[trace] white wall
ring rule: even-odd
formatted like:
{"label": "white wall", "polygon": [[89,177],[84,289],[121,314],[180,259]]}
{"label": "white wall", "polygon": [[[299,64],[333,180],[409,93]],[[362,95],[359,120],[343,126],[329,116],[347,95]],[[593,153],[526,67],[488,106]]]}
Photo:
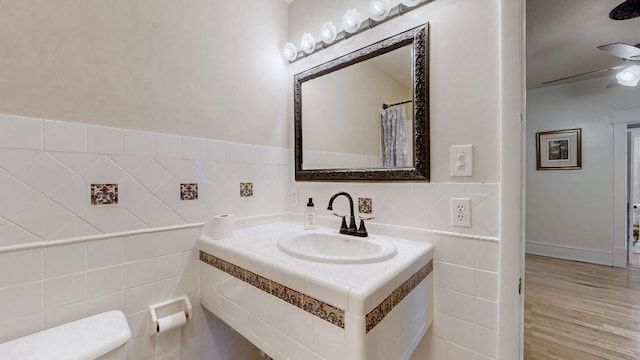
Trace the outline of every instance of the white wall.
{"label": "white wall", "polygon": [[[526,242],[527,252],[611,265],[613,244],[613,112],[637,108],[640,98],[640,89],[621,86],[606,88],[611,78],[605,77],[570,84],[532,90],[527,93],[527,173]],[[582,128],[582,170],[558,170],[536,171],[535,138],[537,132],[563,129]]]}
{"label": "white wall", "polygon": [[[463,0],[437,0],[390,22],[378,26],[347,41],[339,43],[290,65],[290,73],[294,74],[398,33],[428,22],[431,26],[430,35],[430,100],[431,164],[432,182],[449,182],[449,145],[474,144],[475,165],[473,178],[457,180],[469,182],[497,182],[499,177],[499,133],[498,129],[499,109],[499,19],[498,2],[494,0],[480,5],[472,5]],[[302,32],[307,31],[319,38],[320,27],[325,20],[332,20],[340,29],[343,15],[348,8],[355,7],[364,17],[368,12],[368,1],[356,0],[347,2],[336,0],[317,2],[306,0],[297,0],[290,5],[289,26],[289,40],[298,44]],[[474,53],[474,67],[468,64],[468,53]],[[465,46],[453,46],[464,40]],[[392,1],[392,5],[399,3]]]}
{"label": "white wall", "polygon": [[112,0],[48,2],[2,1],[0,11],[4,15],[0,30],[0,113],[19,115],[244,143],[282,147],[286,147],[286,62],[280,54],[287,27],[287,6],[282,0],[194,1],[179,5],[171,0]]}
{"label": "white wall", "polygon": [[[504,135],[517,140],[504,143],[519,145],[520,141],[521,81],[521,24],[518,6],[502,9],[500,1],[438,0],[357,36],[348,42],[340,43],[291,65],[291,75],[400,32],[430,22],[430,117],[431,183],[329,183],[293,182],[291,188],[298,191],[300,200],[314,196],[320,214],[327,216],[326,221],[340,226],[321,205],[336,191],[347,191],[354,197],[372,198],[375,220],[371,221],[371,226],[413,236],[416,240],[435,243],[435,315],[433,325],[414,354],[412,359],[515,359],[518,351],[518,306],[505,308],[514,315],[500,315],[499,297],[517,296],[517,282],[508,277],[509,290],[500,291],[501,242],[500,207],[501,200],[500,129],[502,120],[516,125],[503,127]],[[340,25],[342,16],[348,8],[355,7],[363,14],[368,14],[368,1],[327,1],[297,0],[290,6],[289,25],[289,40],[295,43],[306,30],[318,37],[320,25],[328,19]],[[474,176],[469,178],[453,178],[449,176],[449,147],[462,144],[474,144]],[[451,197],[470,197],[472,204],[472,228],[457,228],[450,225],[450,201]],[[515,193],[510,192],[507,204],[520,205],[520,151],[507,153],[517,161],[509,163],[507,174]],[[515,235],[510,231],[508,241],[520,244],[520,208],[506,209],[503,219],[514,222]],[[500,63],[505,60],[516,70],[502,82]],[[520,260],[516,259],[502,270],[514,273],[517,281]],[[504,36],[504,41],[511,41],[505,54],[500,53],[501,30],[514,36]],[[346,213],[346,200],[334,203],[337,213]],[[501,94],[502,86],[510,90],[515,100]],[[468,66],[468,53],[474,53],[473,66]],[[300,203],[292,210],[302,213],[304,204]],[[502,25],[502,16],[515,19]],[[499,328],[510,334],[500,337]],[[501,344],[499,338],[509,343]]]}

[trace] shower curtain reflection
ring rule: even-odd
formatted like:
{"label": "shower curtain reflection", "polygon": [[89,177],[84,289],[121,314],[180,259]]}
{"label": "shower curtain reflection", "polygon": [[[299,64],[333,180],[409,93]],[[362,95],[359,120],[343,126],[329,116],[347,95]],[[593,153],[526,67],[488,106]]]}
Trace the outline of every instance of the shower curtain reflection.
{"label": "shower curtain reflection", "polygon": [[405,110],[403,106],[393,106],[381,110],[382,119],[383,157],[383,167],[406,167],[412,165],[408,161],[406,125]]}

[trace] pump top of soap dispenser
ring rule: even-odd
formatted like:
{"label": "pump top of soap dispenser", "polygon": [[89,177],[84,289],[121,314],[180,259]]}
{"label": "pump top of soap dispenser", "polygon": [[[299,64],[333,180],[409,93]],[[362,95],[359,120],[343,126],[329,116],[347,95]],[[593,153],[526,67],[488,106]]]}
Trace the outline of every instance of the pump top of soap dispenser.
{"label": "pump top of soap dispenser", "polygon": [[308,201],[307,205],[305,206],[310,207],[314,207],[313,198],[309,198]]}

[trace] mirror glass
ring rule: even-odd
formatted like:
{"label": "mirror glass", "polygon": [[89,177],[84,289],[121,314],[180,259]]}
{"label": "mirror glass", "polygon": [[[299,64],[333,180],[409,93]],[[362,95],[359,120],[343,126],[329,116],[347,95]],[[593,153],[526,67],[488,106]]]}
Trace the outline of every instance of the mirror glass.
{"label": "mirror glass", "polygon": [[427,25],[397,35],[296,75],[294,80],[296,180],[428,180],[428,128]]}
{"label": "mirror glass", "polygon": [[[412,49],[410,45],[406,46],[303,83],[302,88],[303,97],[302,112],[304,124],[303,129],[303,169],[409,167],[413,167],[412,120]],[[401,103],[398,115],[403,117],[395,143],[406,160],[397,162],[383,161],[385,147],[383,139],[383,120],[386,110],[382,106]],[[389,133],[392,129],[388,125],[385,130]]]}

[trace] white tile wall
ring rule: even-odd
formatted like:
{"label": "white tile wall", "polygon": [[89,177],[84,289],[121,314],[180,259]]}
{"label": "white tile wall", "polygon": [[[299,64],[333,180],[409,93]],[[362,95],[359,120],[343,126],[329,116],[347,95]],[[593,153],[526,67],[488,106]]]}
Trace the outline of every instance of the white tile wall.
{"label": "white tile wall", "polygon": [[[435,282],[434,301],[434,319],[431,330],[425,337],[411,359],[416,360],[440,360],[497,359],[498,301],[498,281],[497,264],[489,263],[488,259],[498,258],[498,243],[493,241],[465,239],[454,236],[441,236],[425,235],[423,239],[436,245],[436,257],[434,267]],[[438,252],[438,246],[446,250]]]}
{"label": "white tile wall", "polygon": [[37,119],[0,114],[1,131],[0,132],[0,148],[29,149],[42,149],[43,120]]}
{"label": "white tile wall", "polygon": [[124,131],[121,129],[90,125],[87,128],[87,149],[89,153],[110,154],[122,154],[124,147]]}
{"label": "white tile wall", "polygon": [[[107,310],[120,309],[127,315],[133,338],[127,345],[128,359],[155,359],[155,339],[149,336],[148,307],[155,303],[186,294],[192,297],[194,308],[194,319],[183,328],[181,349],[184,358],[195,359],[257,359],[258,351],[211,314],[204,312],[198,301],[198,261],[195,240],[185,241],[187,237],[198,237],[199,228],[117,238],[57,247],[0,254],[0,270],[8,270],[0,272],[0,342]],[[234,346],[242,346],[243,350],[229,348]],[[154,255],[156,244],[159,251]]]}
{"label": "white tile wall", "polygon": [[182,158],[182,150],[181,137],[173,135],[155,134],[156,156],[160,158],[174,158],[178,159]]}
{"label": "white tile wall", "polygon": [[153,134],[145,132],[133,131],[127,130],[124,134],[124,154],[127,155],[137,156],[152,157],[155,155],[155,138]]}
{"label": "white tile wall", "polygon": [[201,160],[206,160],[206,141],[200,139],[184,137],[182,141],[182,159]]}
{"label": "white tile wall", "polygon": [[[128,130],[89,125],[0,115],[0,204],[0,246],[20,244],[31,241],[54,240],[80,236],[190,223],[201,222],[218,213],[233,212],[238,217],[242,217],[287,211],[288,150]],[[88,186],[93,183],[112,183],[119,183],[119,205],[102,207],[90,206]],[[179,183],[199,183],[199,200],[183,202],[179,200]],[[256,189],[255,196],[249,200],[238,197],[239,182],[252,181]]]}
{"label": "white tile wall", "polygon": [[[394,231],[402,231],[415,240],[432,242],[435,246],[435,308],[433,325],[414,354],[413,359],[495,359],[497,351],[498,265],[499,243],[492,241],[433,234],[423,230],[436,230],[491,237],[498,235],[499,184],[468,184],[292,183],[289,169],[290,153],[286,150],[87,125],[0,115],[0,205],[0,247],[9,245],[204,221],[215,214],[232,212],[237,218],[288,211],[301,214],[307,197],[314,197],[319,216],[332,225],[335,220],[323,209],[332,193],[345,190],[355,197],[373,198],[374,223],[393,225]],[[197,295],[199,291],[194,250],[199,229],[188,229],[33,250],[0,254],[0,342],[97,312],[115,308],[125,311],[135,336],[126,347],[129,357],[135,359],[154,359],[154,338],[148,336],[147,307],[153,303],[183,294]],[[182,352],[189,358],[242,359],[257,355],[256,350],[219,320],[199,309],[194,316],[198,319],[183,329]],[[120,183],[120,205],[96,207],[89,206],[88,186],[90,182],[112,182]],[[452,228],[449,224],[449,206],[451,197],[471,197],[473,228]],[[200,200],[186,203],[178,201],[178,189],[171,190],[181,182],[199,182]],[[239,182],[253,182],[255,195],[251,198],[239,198]],[[289,188],[299,191],[300,204],[289,208]],[[346,200],[335,203],[337,212],[346,212]]]}
{"label": "white tile wall", "polygon": [[[431,329],[423,339],[412,356],[411,360],[448,360],[497,359],[498,285],[499,254],[498,225],[499,184],[393,183],[384,184],[372,183],[308,183],[300,182],[291,184],[292,189],[298,191],[299,203],[291,209],[301,214],[308,197],[313,197],[320,223],[338,228],[340,223],[325,208],[330,196],[339,191],[347,191],[355,200],[359,197],[372,198],[374,220],[370,221],[368,226],[369,232],[384,231],[410,239],[432,243],[435,247],[434,258],[434,318]],[[470,197],[472,206],[472,228],[451,227],[450,222],[450,199],[454,197]],[[334,212],[348,214],[348,200],[339,198],[334,204]],[[432,230],[445,232],[441,235],[434,234]]]}
{"label": "white tile wall", "polygon": [[44,149],[48,151],[84,152],[87,150],[87,126],[88,125],[53,121],[45,121],[43,125],[44,135]]}
{"label": "white tile wall", "polygon": [[[155,338],[148,335],[148,307],[155,303],[187,294],[192,297],[195,318],[182,329],[182,359],[256,359],[259,351],[218,319],[203,311],[198,302],[199,284],[196,247],[200,228],[158,232],[21,251],[7,251],[9,246],[74,237],[201,222],[218,213],[231,211],[238,217],[287,212],[288,150],[87,125],[0,115],[0,256],[0,338],[1,342],[107,310],[118,309],[126,313],[134,338],[126,345],[127,357],[131,359],[155,359]],[[119,184],[119,205],[99,207],[90,205],[89,186],[93,182],[115,182]],[[200,195],[197,201],[182,202],[178,199],[180,182],[198,182]],[[247,180],[247,173],[257,190],[256,197],[239,200],[239,182]],[[227,160],[228,148],[235,154],[236,163]]]}

